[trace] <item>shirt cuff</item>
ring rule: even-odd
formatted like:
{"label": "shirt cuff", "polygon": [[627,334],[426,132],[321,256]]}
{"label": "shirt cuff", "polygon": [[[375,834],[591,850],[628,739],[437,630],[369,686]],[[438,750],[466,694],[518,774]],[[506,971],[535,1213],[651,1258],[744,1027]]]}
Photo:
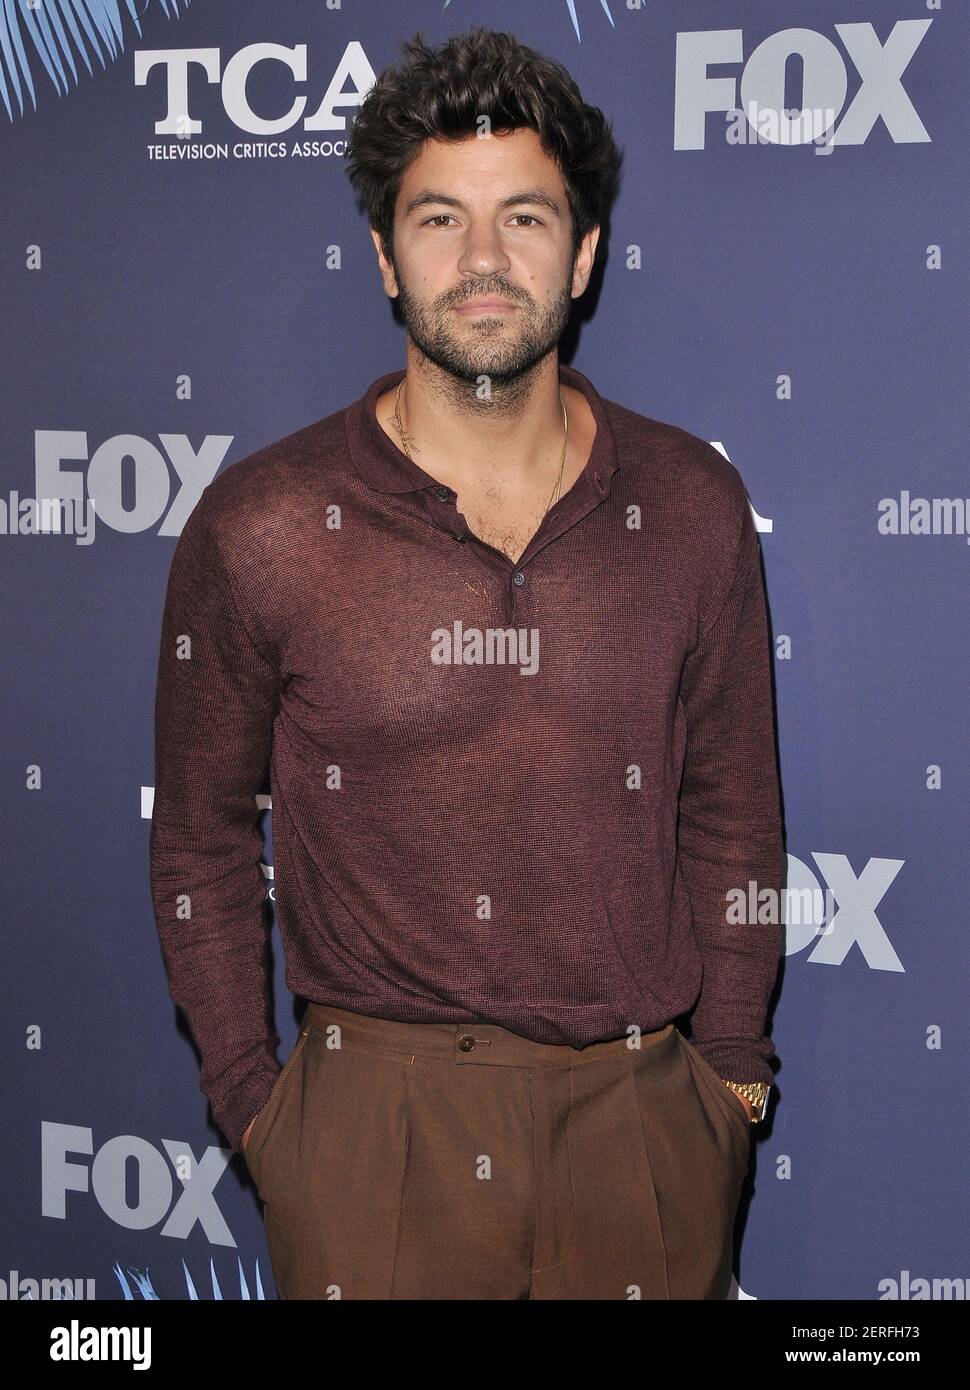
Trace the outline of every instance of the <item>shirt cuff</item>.
{"label": "shirt cuff", "polygon": [[275,1071],[269,1070],[257,1074],[246,1088],[237,1092],[229,1103],[221,1108],[221,1113],[213,1116],[235,1152],[243,1154],[242,1135],[267,1102],[283,1068],[277,1065]]}
{"label": "shirt cuff", "polygon": [[759,1044],[749,1044],[736,1039],[699,1041],[694,1040],[695,1048],[721,1079],[743,1084],[762,1082],[773,1085],[776,1078],[766,1059],[774,1053],[773,1043],[767,1037]]}

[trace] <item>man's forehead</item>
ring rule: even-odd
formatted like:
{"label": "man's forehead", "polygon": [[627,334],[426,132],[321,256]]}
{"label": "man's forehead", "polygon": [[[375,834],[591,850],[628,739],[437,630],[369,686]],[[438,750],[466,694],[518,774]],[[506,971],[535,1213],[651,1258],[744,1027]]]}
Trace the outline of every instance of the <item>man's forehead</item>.
{"label": "man's forehead", "polygon": [[410,198],[420,191],[417,185],[444,187],[443,180],[456,183],[463,178],[473,179],[476,175],[494,178],[499,171],[513,180],[517,171],[528,165],[534,171],[528,183],[534,187],[539,176],[549,196],[562,195],[564,184],[557,164],[544,150],[536,132],[529,127],[520,127],[510,131],[495,131],[492,137],[480,137],[474,134],[448,139],[437,137],[427,139],[404,171],[399,192]]}

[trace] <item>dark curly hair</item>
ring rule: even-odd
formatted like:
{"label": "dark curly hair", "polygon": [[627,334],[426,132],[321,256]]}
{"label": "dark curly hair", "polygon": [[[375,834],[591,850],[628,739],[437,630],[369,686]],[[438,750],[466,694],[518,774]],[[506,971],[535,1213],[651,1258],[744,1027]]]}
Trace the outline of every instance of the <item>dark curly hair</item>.
{"label": "dark curly hair", "polygon": [[614,195],[621,156],[602,110],[586,103],[564,66],[519,43],[512,35],[474,26],[468,33],[451,37],[438,51],[428,46],[420,32],[400,45],[408,61],[399,68],[388,67],[381,73],[361,104],[350,132],[346,156],[348,177],[359,194],[371,226],[378,232],[385,252],[393,262],[394,208],[405,170],[429,138],[458,139],[477,133],[479,117],[487,114],[494,132],[528,126],[536,132],[547,155],[557,163],[565,185],[572,217],[573,256],[589,230],[603,221]]}

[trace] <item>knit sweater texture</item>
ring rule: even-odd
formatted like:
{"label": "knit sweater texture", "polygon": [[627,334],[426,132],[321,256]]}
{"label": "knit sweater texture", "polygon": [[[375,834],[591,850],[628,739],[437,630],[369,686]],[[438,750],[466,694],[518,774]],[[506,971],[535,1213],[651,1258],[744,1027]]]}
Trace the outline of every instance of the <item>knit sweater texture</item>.
{"label": "knit sweater texture", "polygon": [[[784,938],[777,911],[732,911],[730,893],[761,903],[780,896],[785,862],[774,735],[770,642],[756,528],[739,471],[705,440],[602,398],[583,373],[560,363],[560,381],[585,393],[597,425],[585,471],[553,506],[517,562],[473,535],[450,490],[401,452],[376,421],[375,402],[404,372],[380,376],[358,400],[227,467],[206,487],[175,545],[162,618],[156,701],[155,793],[150,840],[150,885],[171,997],[183,1012],[201,1055],[200,1087],[234,1150],[280,1076],[268,954],[270,883],[289,987],[297,997],[405,1023],[493,1023],[531,1039],[577,1048],[690,1015],[693,1043],[722,1078],[773,1081],[766,1015]],[[268,789],[272,799],[272,878],[256,798]]]}

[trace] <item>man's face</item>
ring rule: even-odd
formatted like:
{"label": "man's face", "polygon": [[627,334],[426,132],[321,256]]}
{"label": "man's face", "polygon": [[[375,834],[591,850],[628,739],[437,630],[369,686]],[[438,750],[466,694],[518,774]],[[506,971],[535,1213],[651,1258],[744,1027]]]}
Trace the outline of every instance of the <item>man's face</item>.
{"label": "man's face", "polygon": [[[599,229],[592,228],[573,259],[570,210],[562,177],[532,129],[522,128],[481,138],[473,135],[458,141],[428,140],[405,173],[395,206],[394,245],[390,261],[384,257],[377,232],[371,229],[387,294],[397,296],[411,338],[426,357],[453,376],[473,384],[483,374],[496,383],[513,380],[530,369],[556,346],[567,322],[572,298],[584,292],[591,270]],[[507,300],[502,308],[476,307],[471,301],[488,298]]]}

